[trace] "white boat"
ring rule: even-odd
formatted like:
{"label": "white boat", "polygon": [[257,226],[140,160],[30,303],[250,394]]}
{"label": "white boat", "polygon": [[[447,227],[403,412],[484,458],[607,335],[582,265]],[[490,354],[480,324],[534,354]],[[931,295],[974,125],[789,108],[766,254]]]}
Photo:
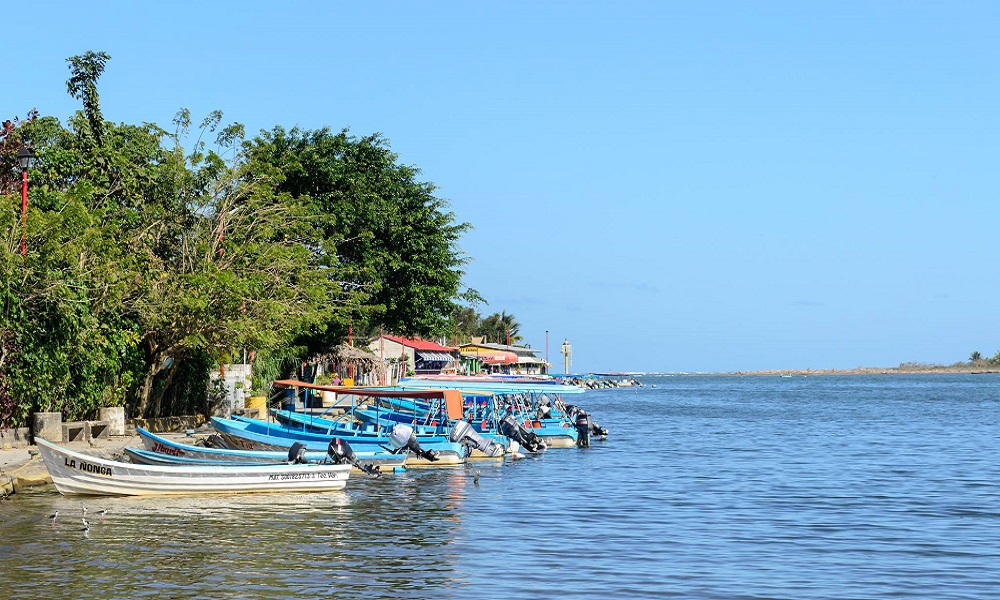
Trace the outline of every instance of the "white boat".
{"label": "white boat", "polygon": [[57,490],[64,495],[102,495],[125,496],[170,495],[214,493],[285,492],[327,491],[344,489],[351,470],[351,465],[317,464],[242,465],[236,466],[160,466],[138,465],[100,458],[70,450],[43,439],[35,438],[36,444]]}

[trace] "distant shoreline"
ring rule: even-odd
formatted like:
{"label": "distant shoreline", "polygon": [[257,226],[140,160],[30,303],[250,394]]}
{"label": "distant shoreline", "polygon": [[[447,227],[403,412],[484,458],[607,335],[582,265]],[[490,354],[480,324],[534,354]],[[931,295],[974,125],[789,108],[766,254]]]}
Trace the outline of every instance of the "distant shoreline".
{"label": "distant shoreline", "polygon": [[964,365],[940,366],[928,365],[903,365],[899,367],[862,367],[850,369],[804,369],[748,371],[741,371],[716,374],[723,376],[807,376],[840,375],[913,374],[979,374],[1000,373],[1000,367]]}

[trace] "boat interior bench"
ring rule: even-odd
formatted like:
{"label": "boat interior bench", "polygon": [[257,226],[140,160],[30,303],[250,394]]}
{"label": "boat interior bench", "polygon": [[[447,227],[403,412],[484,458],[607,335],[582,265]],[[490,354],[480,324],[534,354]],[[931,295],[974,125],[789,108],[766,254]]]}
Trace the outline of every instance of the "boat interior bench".
{"label": "boat interior bench", "polygon": [[97,420],[95,421],[71,421],[62,423],[62,437],[64,442],[90,441],[94,439],[109,439],[109,422]]}

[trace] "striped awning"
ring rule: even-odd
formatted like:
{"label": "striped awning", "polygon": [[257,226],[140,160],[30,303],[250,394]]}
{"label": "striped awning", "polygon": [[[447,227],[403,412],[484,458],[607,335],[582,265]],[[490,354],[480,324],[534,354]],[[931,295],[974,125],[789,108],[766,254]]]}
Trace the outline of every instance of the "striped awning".
{"label": "striped awning", "polygon": [[420,351],[419,350],[415,352],[421,359],[427,362],[450,362],[455,360],[453,356],[442,352]]}

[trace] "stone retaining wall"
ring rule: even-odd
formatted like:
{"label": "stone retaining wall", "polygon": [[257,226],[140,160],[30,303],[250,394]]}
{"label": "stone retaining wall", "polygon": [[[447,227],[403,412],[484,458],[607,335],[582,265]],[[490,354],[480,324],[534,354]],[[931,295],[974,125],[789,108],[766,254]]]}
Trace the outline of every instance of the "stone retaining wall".
{"label": "stone retaining wall", "polygon": [[6,429],[0,429],[0,449],[15,448],[24,448],[31,445],[30,433],[30,429],[25,426],[20,428]]}
{"label": "stone retaining wall", "polygon": [[135,427],[140,427],[153,433],[182,432],[188,429],[195,429],[206,422],[205,416],[201,414],[196,415],[167,417],[147,419],[134,419],[130,420],[129,425],[130,433],[134,433]]}

